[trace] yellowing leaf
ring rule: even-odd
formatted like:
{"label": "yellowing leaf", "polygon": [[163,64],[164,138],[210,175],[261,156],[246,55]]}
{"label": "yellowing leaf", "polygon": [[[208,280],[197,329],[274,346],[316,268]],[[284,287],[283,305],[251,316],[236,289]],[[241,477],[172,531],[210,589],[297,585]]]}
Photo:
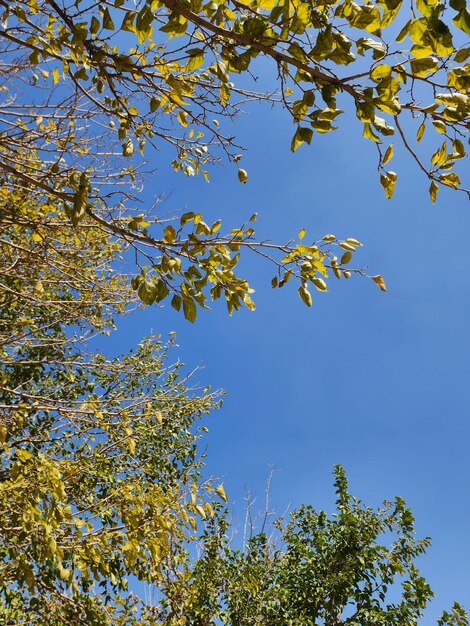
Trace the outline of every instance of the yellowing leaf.
{"label": "yellowing leaf", "polygon": [[382,159],[382,164],[384,165],[388,163],[390,161],[394,154],[393,148],[393,144],[390,144],[386,150]]}
{"label": "yellowing leaf", "polygon": [[127,157],[131,157],[133,155],[134,151],[134,145],[131,139],[129,138],[125,140],[125,141],[122,145],[122,150],[123,156]]}
{"label": "yellowing leaf", "polygon": [[187,113],[183,110],[180,110],[177,116],[177,118],[179,122],[182,126],[186,128],[188,125],[187,117]]}
{"label": "yellowing leaf", "polygon": [[223,486],[221,485],[220,485],[214,489],[215,493],[225,502],[228,503],[228,499],[225,491]]}
{"label": "yellowing leaf", "polygon": [[438,63],[436,59],[432,57],[424,57],[426,58],[415,59],[410,62],[411,70],[414,76],[420,77],[424,77],[433,72],[437,71],[438,67]]}
{"label": "yellowing leaf", "polygon": [[314,277],[313,279],[312,277],[312,282],[319,291],[328,291],[326,283],[322,279],[318,277]]}
{"label": "yellowing leaf", "polygon": [[103,20],[103,28],[107,30],[113,30],[116,28],[115,27],[113,22],[109,11],[108,8],[101,8],[101,12]]}
{"label": "yellowing leaf", "polygon": [[197,312],[196,305],[192,298],[186,296],[183,300],[183,310],[185,318],[192,323],[196,320]]}
{"label": "yellowing leaf", "polygon": [[440,148],[435,151],[431,158],[431,163],[434,165],[442,165],[446,162],[447,158],[447,143],[444,141]]}
{"label": "yellowing leaf", "polygon": [[416,139],[418,143],[420,142],[424,134],[426,128],[424,120],[419,127],[417,132],[416,135]]}
{"label": "yellowing leaf", "polygon": [[248,179],[248,175],[246,171],[245,170],[240,168],[238,171],[238,178],[240,182],[244,184],[246,183]]}
{"label": "yellowing leaf", "polygon": [[204,505],[203,504],[205,510],[209,516],[213,517],[215,513],[213,508],[211,504],[209,502],[205,502]]}
{"label": "yellowing leaf", "polygon": [[391,67],[385,64],[380,64],[374,68],[370,73],[370,78],[376,82],[379,82],[386,78],[387,78],[391,75],[392,69]]}
{"label": "yellowing leaf", "polygon": [[206,512],[202,506],[200,505],[196,505],[195,508],[203,520],[204,519],[206,518]]}
{"label": "yellowing leaf", "polygon": [[380,181],[385,193],[387,199],[389,199],[393,196],[395,185],[397,179],[397,175],[394,171],[390,171],[385,174],[380,176]]}
{"label": "yellowing leaf", "polygon": [[385,282],[382,276],[381,275],[377,275],[371,277],[374,282],[378,285],[381,290],[385,292],[387,290]]}
{"label": "yellowing leaf", "polygon": [[309,307],[311,307],[313,302],[312,297],[310,293],[306,287],[302,286],[297,290],[302,301]]}

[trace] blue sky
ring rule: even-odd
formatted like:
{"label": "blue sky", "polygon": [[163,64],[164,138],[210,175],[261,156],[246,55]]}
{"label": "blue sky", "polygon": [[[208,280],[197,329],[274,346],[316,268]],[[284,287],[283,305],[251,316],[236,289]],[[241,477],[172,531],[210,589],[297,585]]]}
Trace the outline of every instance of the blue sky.
{"label": "blue sky", "polygon": [[112,340],[112,349],[126,349],[152,330],[164,334],[176,330],[180,347],[177,354],[189,367],[202,366],[196,379],[228,392],[223,408],[209,418],[207,474],[222,476],[239,522],[243,518],[243,497],[247,489],[259,497],[260,507],[269,466],[276,466],[271,499],[279,514],[303,502],[330,509],[333,498],[331,471],[336,462],[346,467],[353,493],[371,505],[400,494],[415,512],[419,535],[432,537],[433,545],[421,566],[438,598],[429,612],[429,619],[456,600],[470,605],[470,537],[468,532],[470,513],[468,441],[470,432],[468,375],[470,286],[468,263],[470,212],[464,194],[442,191],[435,206],[429,204],[426,179],[393,138],[398,154],[390,165],[399,175],[395,197],[386,202],[377,178],[375,146],[361,138],[361,129],[352,117],[343,119],[339,131],[326,137],[316,135],[310,147],[304,146],[293,156],[288,150],[293,127],[285,113],[255,106],[234,125],[239,141],[248,148],[241,165],[250,173],[248,185],[240,185],[233,165],[211,169],[211,184],[172,173],[165,149],[151,161],[158,169],[146,188],[147,195],[166,193],[165,210],[201,210],[209,219],[220,217],[232,228],[258,210],[257,232],[274,241],[286,241],[302,227],[307,228],[306,243],[331,232],[340,237],[354,236],[365,244],[357,260],[385,277],[389,291],[384,295],[370,280],[331,281],[331,292],[315,296],[313,309],[307,309],[297,297],[295,284],[279,291],[270,289],[271,268],[249,257],[241,267],[255,289],[256,311],[228,316],[222,302],[208,312],[201,312],[195,325],[191,325],[169,307],[148,309],[124,320]]}

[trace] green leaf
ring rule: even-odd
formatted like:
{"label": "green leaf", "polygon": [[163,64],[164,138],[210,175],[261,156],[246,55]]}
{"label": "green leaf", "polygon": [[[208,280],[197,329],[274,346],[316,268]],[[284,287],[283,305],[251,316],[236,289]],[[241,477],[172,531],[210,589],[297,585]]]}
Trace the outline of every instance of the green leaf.
{"label": "green leaf", "polygon": [[470,47],[466,47],[461,49],[456,53],[454,58],[455,62],[459,63],[463,63],[467,60],[470,55]]}
{"label": "green leaf", "polygon": [[436,72],[438,68],[438,63],[436,59],[432,57],[426,57],[424,58],[416,59],[410,61],[411,71],[414,76],[420,77],[424,77],[433,72]]}
{"label": "green leaf", "polygon": [[99,20],[98,20],[96,16],[92,16],[89,29],[92,36],[96,35],[99,30],[101,25]]}
{"label": "green leaf", "polygon": [[171,302],[171,306],[177,311],[179,311],[181,309],[182,299],[179,295],[175,294],[172,299]]}
{"label": "green leaf", "polygon": [[445,134],[446,132],[446,125],[443,121],[439,120],[433,120],[433,122],[432,123],[434,128],[441,134]]}
{"label": "green leaf", "polygon": [[453,23],[461,30],[470,36],[470,13],[467,8],[462,8],[464,9],[460,10],[456,17],[453,18]]}
{"label": "green leaf", "polygon": [[136,15],[135,11],[130,10],[125,12],[122,24],[120,30],[130,32],[135,32],[134,20]]}
{"label": "green leaf", "polygon": [[109,11],[107,7],[104,7],[100,6],[100,12],[102,16],[103,24],[103,28],[107,30],[111,30],[111,31],[115,30],[115,27]]}
{"label": "green leaf", "polygon": [[197,310],[196,305],[194,301],[191,297],[183,297],[183,310],[185,318],[192,323],[194,323],[196,319],[197,315]]}
{"label": "green leaf", "polygon": [[369,49],[373,51],[373,56],[374,60],[379,60],[384,57],[386,53],[386,49],[383,43],[370,38],[359,38],[356,43],[358,53],[362,56],[364,55],[364,51]]}
{"label": "green leaf", "polygon": [[140,284],[138,290],[138,295],[144,304],[149,305],[153,304],[157,296],[157,286],[154,282],[144,279]]}

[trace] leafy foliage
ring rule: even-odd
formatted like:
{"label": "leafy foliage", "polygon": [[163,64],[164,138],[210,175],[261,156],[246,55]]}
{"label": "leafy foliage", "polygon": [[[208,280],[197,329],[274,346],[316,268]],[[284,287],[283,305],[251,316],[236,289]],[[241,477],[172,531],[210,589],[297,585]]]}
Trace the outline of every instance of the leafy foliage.
{"label": "leafy foliage", "polygon": [[[113,607],[124,600],[129,576],[156,583],[161,579],[170,557],[192,533],[197,511],[190,498],[200,498],[198,491],[200,461],[196,457],[196,442],[199,436],[193,427],[195,421],[215,403],[208,393],[198,396],[190,393],[178,376],[179,367],[164,366],[165,350],[151,337],[132,354],[108,361],[99,353],[85,361],[76,357],[72,363],[58,363],[47,373],[48,363],[43,363],[42,383],[2,389],[1,400],[6,426],[2,427],[0,510],[0,615],[9,623],[66,624],[70,623],[107,624]],[[1,375],[8,380],[12,367],[4,364]]]}
{"label": "leafy foliage", "polygon": [[166,348],[156,336],[148,338],[132,353],[111,359],[98,352],[88,353],[87,340],[92,332],[109,332],[113,327],[113,315],[127,311],[134,301],[127,276],[116,269],[120,247],[95,223],[85,220],[77,232],[70,223],[65,227],[53,201],[44,200],[43,205],[31,205],[29,192],[20,188],[11,193],[1,188],[3,202],[1,247],[3,262],[0,284],[1,315],[0,376],[0,619],[5,624],[108,624],[113,611],[130,611],[133,602],[125,592],[129,576],[158,583],[169,560],[196,530],[197,508],[205,504],[210,485],[201,485],[197,440],[200,436],[196,421],[219,401],[212,393],[189,389],[178,365],[166,365]]}
{"label": "leafy foliage", "polygon": [[[396,0],[357,3],[350,0],[334,0],[318,4],[287,0],[221,0],[204,4],[194,0],[106,0],[98,5],[87,0],[72,1],[0,0],[3,92],[0,136],[0,171],[9,190],[25,184],[32,195],[60,201],[59,212],[78,228],[95,221],[113,240],[134,248],[139,269],[133,285],[143,303],[160,302],[170,296],[173,306],[194,322],[198,306],[224,295],[229,312],[243,305],[254,308],[249,282],[235,273],[239,253],[249,249],[271,259],[280,271],[272,284],[283,285],[293,274],[299,278],[298,296],[310,307],[312,290],[327,291],[324,279],[331,274],[348,278],[352,272],[333,247],[347,245],[350,239],[332,240],[329,248],[317,236],[305,246],[292,243],[270,244],[257,240],[251,224],[239,226],[220,236],[221,221],[206,225],[201,214],[185,214],[178,225],[159,218],[155,207],[136,209],[144,165],[141,155],[165,142],[174,147],[173,168],[190,176],[200,173],[209,180],[208,165],[224,156],[236,164],[240,182],[246,183],[249,175],[240,165],[240,148],[226,128],[245,100],[269,100],[286,108],[296,126],[290,149],[295,151],[302,143],[311,143],[315,134],[331,132],[342,113],[340,99],[352,104],[365,137],[378,146],[380,181],[388,198],[392,197],[398,174],[387,168],[397,146],[385,143],[394,132],[428,178],[433,202],[441,185],[461,189],[458,162],[466,156],[464,140],[468,124],[468,48],[459,44],[459,32],[468,33],[468,11],[464,2],[452,2],[450,8],[437,1],[413,1],[411,14]],[[270,60],[277,74],[278,94],[257,93],[237,84],[237,76],[256,73],[258,56]],[[418,145],[427,127],[438,134],[439,143],[427,158],[414,146],[413,125]],[[381,289],[385,285],[380,277],[372,277]]]}
{"label": "leafy foliage", "polygon": [[[167,364],[168,345],[150,336],[133,352],[112,358],[89,348],[92,336],[112,331],[116,318],[139,304],[159,303],[166,299],[192,323],[206,302],[224,297],[230,313],[243,305],[254,308],[249,283],[236,272],[239,256],[245,249],[265,257],[277,268],[271,284],[276,289],[297,277],[299,297],[311,307],[313,291],[327,292],[327,277],[346,278],[366,271],[349,265],[360,242],[353,238],[307,238],[304,229],[284,244],[257,241],[252,225],[257,216],[221,235],[221,220],[206,225],[201,214],[187,213],[176,219],[157,216],[157,207],[136,208],[142,177],[138,154],[164,140],[175,148],[174,169],[208,178],[207,166],[224,154],[236,164],[240,183],[248,181],[235,140],[222,129],[245,99],[281,101],[296,124],[292,150],[333,129],[341,93],[351,98],[366,137],[378,144],[381,181],[390,198],[398,175],[384,168],[395,152],[391,145],[383,152],[380,139],[396,132],[430,180],[433,200],[440,185],[461,188],[454,166],[466,153],[461,137],[468,124],[468,48],[457,47],[445,21],[452,10],[454,28],[468,32],[468,12],[463,2],[452,0],[450,10],[433,0],[418,0],[396,41],[412,40],[409,52],[381,38],[385,28],[396,29],[401,0],[383,0],[361,4],[346,0],[317,4],[277,0],[225,0],[203,4],[193,0],[111,1],[1,0],[0,207],[0,384],[0,619],[5,625],[170,626],[196,625],[416,624],[432,593],[412,562],[429,544],[415,539],[412,515],[399,498],[375,512],[350,496],[342,469],[336,468],[337,514],[332,518],[307,506],[276,523],[277,539],[259,532],[239,551],[227,542],[228,518],[219,501],[228,502],[224,487],[202,480],[198,419],[218,404],[218,395],[191,387],[179,364]],[[250,74],[259,55],[271,59],[278,73],[279,95],[249,92],[232,83],[235,74]],[[429,126],[445,137],[427,168],[412,147],[400,121],[407,112],[418,124],[417,141]],[[469,626],[465,611],[456,604],[438,623]],[[154,586],[156,598],[135,596],[128,583]],[[387,593],[395,581],[402,584],[401,600],[390,600]],[[369,276],[381,290],[387,289],[382,276]],[[360,69],[354,76],[344,70],[350,64]],[[368,66],[354,56],[372,55]],[[131,254],[139,270],[129,274]]]}
{"label": "leafy foliage", "polygon": [[[391,197],[396,175],[384,168],[392,153],[382,152],[380,144],[397,130],[401,140],[433,184],[460,188],[460,179],[453,165],[467,154],[462,140],[468,127],[468,47],[459,44],[459,33],[469,34],[470,15],[464,0],[451,2],[449,7],[436,0],[416,0],[409,11],[403,8],[401,0],[381,0],[357,3],[350,0],[330,0],[320,3],[285,0],[221,0],[204,4],[195,0],[141,0],[135,4],[124,0],[107,0],[98,6],[87,1],[69,2],[19,0],[4,2],[2,40],[17,69],[5,87],[13,90],[17,79],[29,80],[38,87],[46,86],[56,94],[41,105],[26,108],[10,99],[6,110],[20,120],[19,130],[9,130],[7,120],[1,146],[7,158],[3,169],[21,176],[14,150],[26,144],[46,148],[50,158],[39,180],[66,196],[62,189],[71,188],[73,219],[79,220],[87,201],[89,180],[93,186],[102,179],[99,154],[92,154],[105,132],[107,141],[113,133],[123,157],[132,157],[137,146],[143,153],[146,142],[167,141],[175,147],[174,168],[190,175],[208,171],[203,168],[215,157],[219,146],[237,163],[234,140],[225,134],[216,117],[233,116],[238,110],[237,97],[262,99],[270,96],[246,91],[235,83],[236,76],[256,69],[256,57],[270,58],[277,71],[281,102],[297,124],[290,149],[295,150],[303,143],[310,143],[315,133],[329,133],[342,112],[336,98],[344,93],[352,102],[366,138],[379,144],[379,170],[387,197]],[[411,134],[399,120],[408,113],[418,128],[418,142],[427,126],[444,137],[427,166],[411,146]],[[239,172],[241,182],[246,182],[246,171]]]}
{"label": "leafy foliage", "polygon": [[[291,514],[287,522],[282,519],[275,522],[272,528],[253,534],[241,550],[232,548],[227,537],[228,525],[223,513],[212,519],[203,537],[203,551],[197,561],[189,566],[177,585],[172,586],[169,601],[164,601],[162,623],[175,625],[186,624],[206,624],[292,626],[334,626],[342,624],[353,626],[391,625],[416,625],[433,594],[414,562],[430,544],[429,539],[418,540],[415,536],[413,515],[400,497],[376,510],[364,505],[349,493],[344,470],[338,465],[335,469],[336,513],[331,516],[310,506],[303,506]],[[456,603],[451,613],[444,612],[438,624],[468,626],[468,619],[463,608]]]}
{"label": "leafy foliage", "polygon": [[[64,205],[53,192],[34,193],[27,182],[6,176],[0,188],[4,209],[0,222],[7,236],[2,245],[12,262],[5,274],[4,304],[9,306],[11,315],[8,319],[27,326],[28,320],[18,314],[19,303],[14,292],[26,288],[27,293],[21,295],[27,304],[32,300],[39,307],[43,302],[51,317],[48,323],[63,322],[69,325],[75,320],[85,319],[96,329],[104,328],[113,311],[123,313],[126,303],[135,300],[130,291],[145,305],[158,304],[166,299],[191,322],[195,322],[198,307],[208,308],[207,302],[224,297],[229,314],[243,306],[252,310],[256,307],[251,296],[253,290],[246,279],[238,275],[237,268],[241,252],[245,250],[260,255],[277,268],[271,284],[275,288],[283,288],[293,277],[300,283],[299,295],[308,306],[312,306],[312,298],[309,288],[322,292],[328,291],[325,280],[332,274],[338,279],[357,274],[382,281],[380,288],[386,290],[382,277],[369,277],[364,268],[350,267],[353,254],[362,244],[354,238],[338,239],[333,235],[305,244],[305,229],[299,231],[297,239],[281,244],[256,241],[254,227],[256,213],[240,227],[221,235],[221,219],[209,225],[203,221],[201,213],[187,212],[176,218],[162,219],[134,212],[126,212],[107,222],[108,211],[96,200],[81,217],[79,226],[70,218],[69,205]],[[30,155],[22,160],[24,170],[32,174],[38,167],[38,158]],[[140,272],[132,277],[128,273],[130,252],[134,253]],[[81,254],[87,255],[89,260],[85,267],[79,262],[80,273],[77,277],[76,259]],[[57,290],[51,302],[48,284]],[[113,275],[113,266],[117,263],[122,271]],[[67,248],[70,238],[77,244],[71,249]],[[14,247],[20,243],[21,255]],[[63,290],[56,289],[60,281]]]}

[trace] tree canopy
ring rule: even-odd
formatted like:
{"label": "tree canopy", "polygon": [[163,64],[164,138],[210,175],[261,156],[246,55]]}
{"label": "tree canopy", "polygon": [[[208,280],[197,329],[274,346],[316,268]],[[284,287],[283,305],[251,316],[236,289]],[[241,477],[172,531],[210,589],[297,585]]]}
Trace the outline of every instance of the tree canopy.
{"label": "tree canopy", "polygon": [[[231,149],[235,141],[213,117],[235,114],[241,98],[270,98],[278,101],[290,112],[297,127],[292,142],[292,149],[311,141],[314,132],[330,132],[342,111],[337,107],[337,97],[343,94],[353,103],[365,137],[379,144],[397,129],[406,146],[435,187],[440,184],[456,188],[460,186],[459,176],[452,171],[456,161],[466,155],[461,139],[468,128],[468,52],[463,34],[470,34],[470,15],[463,0],[453,0],[449,7],[437,0],[412,2],[411,12],[398,0],[357,3],[348,0],[319,3],[278,0],[191,2],[180,0],[106,1],[98,4],[91,1],[15,0],[4,5],[2,39],[9,58],[17,62],[4,90],[14,99],[6,103],[5,126],[19,118],[23,124],[1,142],[9,160],[3,167],[10,172],[15,168],[15,146],[59,148],[49,161],[42,185],[72,189],[77,220],[88,196],[82,188],[82,203],[77,192],[79,170],[86,171],[87,162],[100,160],[91,148],[110,125],[125,157],[131,156],[136,146],[143,150],[146,142],[167,141],[175,147],[174,167],[189,175],[200,173],[219,147],[234,159]],[[245,90],[245,81],[237,85],[237,75],[247,74],[259,55],[272,61],[278,74],[278,94],[270,96]],[[421,160],[411,146],[411,131],[403,132],[405,114],[419,126],[418,142],[429,125],[445,140],[430,162]],[[17,80],[28,80],[48,93],[39,105],[27,107],[14,98]],[[395,177],[383,169],[393,154],[379,147],[379,164],[386,193],[391,197]],[[74,154],[76,169],[66,157]],[[247,175],[242,171],[240,178],[244,183]]]}
{"label": "tree canopy", "polygon": [[[247,182],[248,174],[241,166],[240,149],[228,123],[248,100],[266,100],[287,109],[295,125],[291,149],[310,143],[316,133],[332,132],[341,118],[341,106],[355,109],[360,134],[377,145],[380,180],[388,198],[393,194],[397,173],[387,168],[395,149],[388,139],[395,134],[429,181],[432,201],[441,185],[462,190],[459,162],[466,156],[465,134],[468,129],[468,48],[465,43],[470,19],[464,0],[452,0],[449,7],[437,0],[412,2],[411,12],[398,0],[357,3],[348,0],[318,3],[281,0],[200,2],[143,0],[136,3],[119,0],[96,3],[91,1],[17,0],[0,3],[2,9],[2,93],[0,128],[1,171],[4,185],[26,184],[32,194],[59,200],[64,215],[77,227],[87,215],[113,237],[134,248],[140,270],[132,285],[147,305],[171,297],[172,305],[193,322],[199,306],[224,295],[229,312],[242,306],[254,307],[248,282],[235,272],[240,252],[250,249],[269,258],[276,268],[273,287],[283,286],[293,275],[299,279],[299,295],[308,306],[313,302],[309,288],[326,292],[328,274],[348,278],[352,272],[367,275],[361,266],[346,267],[357,246],[356,238],[317,237],[303,241],[303,228],[296,242],[288,236],[281,244],[257,240],[251,221],[222,235],[221,220],[206,225],[200,213],[187,212],[174,224],[160,218],[157,207],[139,208],[138,198],[145,156],[164,142],[174,147],[173,168],[189,176],[200,174],[209,179],[209,164],[223,159],[235,162],[241,183]],[[259,58],[268,59],[277,78],[274,92],[258,93],[249,78],[260,69]],[[376,284],[386,289],[381,275],[373,275]],[[427,127],[434,137],[420,143]]]}
{"label": "tree canopy", "polygon": [[[338,465],[335,469],[336,511],[332,516],[307,504],[290,513],[287,520],[282,518],[270,523],[265,514],[261,530],[246,529],[246,541],[242,549],[235,549],[227,537],[227,521],[222,515],[212,517],[204,533],[202,553],[163,604],[164,616],[179,615],[180,619],[170,623],[245,625],[294,626],[332,626],[413,625],[418,623],[433,593],[413,561],[429,547],[429,538],[418,540],[415,535],[413,514],[400,497],[375,510],[350,495],[344,470]],[[438,625],[468,625],[467,615],[459,604],[455,603],[451,613],[443,612]]]}
{"label": "tree canopy", "polygon": [[114,327],[113,316],[129,310],[136,301],[127,277],[114,269],[120,250],[97,225],[86,218],[77,232],[71,223],[63,224],[53,202],[32,205],[28,190],[2,190],[2,264],[0,290],[1,317],[0,340],[0,617],[3,624],[108,624],[130,601],[124,594],[129,576],[157,583],[180,547],[196,529],[196,511],[210,509],[211,484],[202,484],[200,476],[201,460],[196,445],[201,434],[197,420],[219,401],[209,390],[191,389],[180,364],[166,363],[166,353],[174,339],[164,346],[158,337],[148,337],[134,352],[111,359],[88,346],[94,332],[108,332]]}
{"label": "tree canopy", "polygon": [[[459,32],[469,33],[469,13],[463,1],[418,0],[408,13],[399,0],[305,2],[274,0],[185,1],[1,0],[0,211],[0,618],[5,625],[169,626],[227,624],[356,626],[416,624],[432,594],[413,562],[430,543],[415,539],[412,515],[400,498],[375,511],[350,496],[343,469],[336,468],[337,511],[333,517],[307,506],[272,524],[269,519],[238,546],[231,542],[227,494],[220,482],[205,480],[199,440],[207,429],[199,420],[219,403],[219,394],[197,387],[183,368],[167,356],[174,341],[151,336],[130,352],[113,358],[91,347],[94,335],[111,333],[118,318],[141,304],[149,305],[166,299],[191,322],[208,302],[224,296],[229,313],[243,306],[254,308],[248,281],[237,272],[241,252],[260,254],[277,269],[271,285],[277,288],[296,278],[300,298],[311,307],[311,289],[326,291],[328,276],[367,275],[363,268],[349,265],[361,243],[353,237],[321,236],[311,240],[303,228],[283,244],[257,240],[253,227],[256,217],[222,235],[220,219],[208,225],[201,214],[189,211],[176,218],[160,217],[158,204],[141,209],[138,200],[145,174],[145,155],[163,141],[174,147],[173,169],[209,179],[209,165],[223,158],[235,163],[241,184],[249,177],[241,165],[240,149],[227,126],[245,101],[264,100],[287,109],[295,124],[291,150],[312,141],[315,133],[331,132],[341,113],[339,99],[352,102],[364,137],[378,145],[380,181],[390,198],[398,175],[386,168],[394,152],[381,141],[396,132],[429,181],[433,201],[440,185],[462,189],[457,167],[465,152],[463,137],[468,125],[468,47],[460,44]],[[277,89],[266,95],[247,86],[262,56],[272,63],[277,77]],[[428,158],[412,146],[415,125],[418,145],[427,127],[440,139]],[[464,610],[457,604],[438,624],[469,625]],[[402,596],[396,601],[388,595],[400,583]],[[146,583],[156,596],[134,593]],[[382,276],[368,276],[384,291]]]}

